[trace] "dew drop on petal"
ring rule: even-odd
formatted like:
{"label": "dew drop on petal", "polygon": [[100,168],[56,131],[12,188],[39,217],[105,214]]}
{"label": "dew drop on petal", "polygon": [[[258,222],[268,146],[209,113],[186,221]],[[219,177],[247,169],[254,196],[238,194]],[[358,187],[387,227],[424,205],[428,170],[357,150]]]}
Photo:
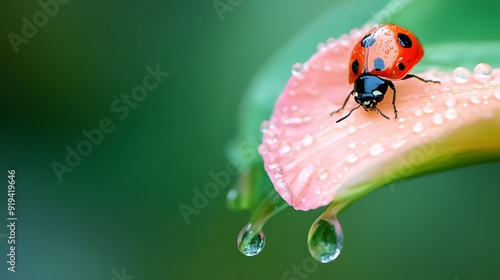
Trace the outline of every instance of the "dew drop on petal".
{"label": "dew drop on petal", "polygon": [[252,224],[247,224],[242,230],[239,235],[237,240],[238,248],[243,255],[248,256],[254,256],[260,253],[263,249],[265,245],[265,236],[263,231],[256,232],[252,230]]}
{"label": "dew drop on petal", "polygon": [[418,110],[415,110],[414,114],[417,116],[422,116],[423,115],[423,111],[420,109],[416,109]]}
{"label": "dew drop on petal", "polygon": [[319,44],[318,42],[317,49],[318,51],[322,51],[326,50],[326,43],[322,42],[320,42]]}
{"label": "dew drop on petal", "polygon": [[304,64],[299,62],[297,62],[293,64],[291,70],[292,75],[296,76],[297,75],[301,73],[304,69]]}
{"label": "dew drop on petal", "polygon": [[304,146],[306,146],[306,147],[311,145],[313,141],[314,140],[312,136],[308,134],[307,133],[301,141]]}
{"label": "dew drop on petal", "polygon": [[474,69],[474,76],[476,79],[477,80],[482,82],[487,81],[490,77],[492,69],[490,65],[485,63],[478,63]]}
{"label": "dew drop on petal", "polygon": [[438,113],[437,113],[433,116],[432,120],[434,124],[438,125],[443,124],[444,121],[443,116],[442,114]]}
{"label": "dew drop on petal", "polygon": [[356,128],[355,127],[351,125],[351,126],[348,127],[348,131],[351,135],[352,134],[356,132]]}
{"label": "dew drop on petal", "polygon": [[346,160],[349,163],[354,163],[358,160],[358,156],[356,154],[352,153],[351,153],[347,155]]}
{"label": "dew drop on petal", "polygon": [[401,139],[396,141],[391,144],[391,148],[395,150],[403,146],[408,140],[403,138],[404,139]]}
{"label": "dew drop on petal", "polygon": [[477,93],[477,92],[474,91],[471,95],[470,99],[471,103],[476,104],[480,104],[481,102],[481,101]]}
{"label": "dew drop on petal", "polygon": [[348,146],[348,147],[352,149],[356,148],[357,144],[356,145],[356,141],[353,141],[349,143]]}
{"label": "dew drop on petal", "polygon": [[328,176],[328,172],[324,172],[320,174],[319,177],[321,180],[325,180]]}
{"label": "dew drop on petal", "polygon": [[423,130],[423,124],[421,122],[417,122],[413,127],[412,131],[413,130],[416,133],[422,132]]}
{"label": "dew drop on petal", "polygon": [[327,45],[333,45],[336,41],[336,39],[332,37],[328,38],[326,41]]}
{"label": "dew drop on petal", "polygon": [[258,151],[261,156],[265,156],[263,155],[267,154],[268,150],[267,146],[263,144],[260,144],[258,147]]}
{"label": "dew drop on petal", "polygon": [[369,154],[373,156],[377,156],[384,152],[385,148],[384,147],[381,143],[375,142],[377,143],[372,144],[369,149]]}
{"label": "dew drop on petal", "polygon": [[341,252],[343,245],[343,232],[340,224],[337,219],[336,215],[329,217],[322,215],[314,222],[310,229],[308,237],[308,246],[310,254],[317,260],[323,263],[327,263],[332,261],[338,257]]}
{"label": "dew drop on petal", "polygon": [[456,97],[454,95],[451,95],[447,96],[447,97],[445,101],[446,106],[450,107],[454,107],[456,104]]}
{"label": "dew drop on petal", "polygon": [[426,113],[432,113],[433,111],[433,109],[432,104],[428,103],[424,106],[423,111]]}
{"label": "dew drop on petal", "polygon": [[261,122],[260,126],[260,130],[262,133],[266,133],[268,131],[270,124],[271,123],[267,120],[265,120]]}
{"label": "dew drop on petal", "polygon": [[291,147],[287,142],[283,141],[283,143],[282,141],[279,147],[278,152],[282,155],[286,154],[291,151]]}
{"label": "dew drop on petal", "polygon": [[455,82],[460,84],[465,83],[468,81],[469,74],[469,70],[467,68],[463,67],[458,67],[454,70],[452,75]]}

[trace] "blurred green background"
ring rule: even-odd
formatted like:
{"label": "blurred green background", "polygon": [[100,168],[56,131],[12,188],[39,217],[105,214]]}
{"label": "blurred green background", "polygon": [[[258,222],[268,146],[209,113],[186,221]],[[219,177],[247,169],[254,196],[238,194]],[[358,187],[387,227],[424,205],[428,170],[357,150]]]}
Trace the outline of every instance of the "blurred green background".
{"label": "blurred green background", "polygon": [[[293,62],[305,60],[316,51],[316,43],[338,36],[364,24],[385,5],[387,1],[300,1],[292,0],[262,1],[218,1],[231,7],[223,13],[217,12],[213,1],[71,1],[59,5],[59,10],[15,53],[8,36],[10,32],[22,35],[23,17],[33,20],[33,15],[43,9],[36,1],[3,1],[0,5],[1,17],[0,64],[1,74],[0,119],[0,188],[0,279],[82,280],[95,279],[137,280],[172,279],[500,279],[499,210],[498,163],[470,167],[397,183],[374,192],[340,215],[345,235],[344,251],[334,263],[315,266],[303,275],[294,274],[293,268],[311,264],[306,242],[309,226],[322,211],[299,212],[287,209],[266,225],[267,246],[261,254],[253,258],[243,257],[236,248],[236,237],[250,215],[245,212],[232,212],[225,206],[226,190],[222,191],[186,223],[178,208],[181,203],[193,206],[194,189],[200,190],[213,180],[208,173],[226,170],[227,159],[224,154],[228,141],[241,130],[240,103],[248,86],[261,67],[275,55],[287,50],[286,58],[280,60],[277,84],[283,87]],[[479,0],[469,4],[450,1],[417,1],[388,19],[414,30],[426,45],[452,41],[494,41],[499,39],[497,8],[491,1]],[[64,164],[68,145],[74,149],[85,137],[81,131],[96,129],[103,118],[109,118],[115,128],[69,173],[64,173],[60,183],[51,165],[55,161]],[[6,206],[8,169],[16,169],[17,203],[17,273],[7,272]],[[149,66],[157,67],[170,74],[123,118],[111,108],[111,104],[141,84]],[[319,19],[332,25],[307,33],[311,40],[302,40],[296,34]]]}

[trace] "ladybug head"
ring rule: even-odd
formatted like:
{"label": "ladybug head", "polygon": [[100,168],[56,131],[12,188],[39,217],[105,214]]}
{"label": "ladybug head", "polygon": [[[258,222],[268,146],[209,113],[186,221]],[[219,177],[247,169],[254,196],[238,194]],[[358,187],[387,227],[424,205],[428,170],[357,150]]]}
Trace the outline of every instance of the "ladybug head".
{"label": "ladybug head", "polygon": [[381,102],[383,100],[389,86],[390,81],[382,79],[377,76],[370,74],[363,74],[355,80],[353,93],[355,102],[357,103],[365,109],[365,111],[377,111],[387,118],[377,107],[377,103]]}

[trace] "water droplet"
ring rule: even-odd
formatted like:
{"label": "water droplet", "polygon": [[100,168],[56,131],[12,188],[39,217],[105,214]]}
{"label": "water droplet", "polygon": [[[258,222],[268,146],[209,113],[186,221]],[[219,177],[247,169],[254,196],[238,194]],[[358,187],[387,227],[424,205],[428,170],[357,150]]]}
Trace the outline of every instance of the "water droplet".
{"label": "water droplet", "polygon": [[447,97],[445,101],[446,106],[450,107],[454,107],[456,104],[456,97],[454,95],[451,95],[447,96]]}
{"label": "water droplet", "polygon": [[320,42],[319,44],[318,42],[317,49],[318,51],[322,51],[326,50],[326,43],[322,42]]}
{"label": "water droplet", "polygon": [[349,143],[348,146],[349,148],[353,149],[357,146],[356,141],[353,141]]}
{"label": "water droplet", "polygon": [[418,110],[415,110],[414,114],[417,116],[422,116],[423,115],[423,111],[420,109],[416,109]]}
{"label": "water droplet", "polygon": [[246,256],[254,256],[260,253],[263,249],[265,245],[265,236],[262,228],[269,218],[273,216],[284,209],[289,207],[288,203],[285,202],[276,191],[272,190],[258,207],[252,210],[252,213],[250,221],[240,232],[237,239],[237,245],[239,250]]}
{"label": "water droplet", "polygon": [[481,102],[481,101],[477,93],[477,91],[473,91],[471,94],[471,95],[470,99],[471,103],[476,104],[480,104]]}
{"label": "water droplet", "polygon": [[293,64],[291,70],[292,75],[296,76],[302,72],[305,68],[303,63],[297,62]]}
{"label": "water droplet", "polygon": [[328,72],[333,70],[334,66],[334,63],[332,61],[328,60],[324,62],[323,69]]}
{"label": "water droplet", "polygon": [[453,74],[452,75],[456,83],[466,83],[468,80],[469,75],[469,71],[467,68],[463,67],[457,67],[453,72]]}
{"label": "water droplet", "polygon": [[271,123],[267,120],[265,120],[261,122],[260,126],[260,130],[262,133],[266,133],[268,131],[270,124]]}
{"label": "water droplet", "polygon": [[426,113],[432,113],[433,111],[433,109],[432,104],[428,103],[424,106],[423,111]]}
{"label": "water droplet", "polygon": [[487,81],[490,77],[492,69],[491,66],[485,63],[478,63],[474,69],[474,76],[476,80],[483,82]]}
{"label": "water droplet", "polygon": [[395,150],[403,146],[403,145],[409,140],[402,138],[398,140],[397,140],[391,144],[391,148]]}
{"label": "water droplet", "polygon": [[416,133],[422,132],[423,130],[423,124],[421,122],[417,122],[413,127],[413,131]]}
{"label": "water droplet", "polygon": [[320,174],[319,177],[321,180],[325,180],[328,176],[328,172],[324,172]]}
{"label": "water droplet", "polygon": [[444,121],[443,116],[442,114],[438,113],[437,113],[433,116],[432,120],[434,124],[438,125],[443,124]]}
{"label": "water droplet", "polygon": [[307,133],[301,141],[304,146],[306,146],[306,147],[311,145],[313,141],[314,140],[312,136],[308,134]]}
{"label": "water droplet", "polygon": [[331,37],[327,39],[326,42],[328,45],[333,45],[336,41],[336,39],[332,37]]}
{"label": "water droplet", "polygon": [[247,224],[242,230],[239,235],[237,244],[240,251],[242,253],[246,256],[254,256],[260,253],[263,249],[265,245],[265,236],[263,231],[256,232],[251,229],[252,224]]}
{"label": "water droplet", "polygon": [[450,120],[455,119],[457,116],[457,112],[454,108],[450,108],[446,111],[445,116],[448,120]]}
{"label": "water droplet", "polygon": [[308,237],[308,245],[310,253],[315,259],[323,263],[326,263],[332,261],[340,255],[343,245],[343,234],[341,226],[336,217],[337,216],[333,216],[328,219],[322,215],[313,224],[310,229]]}
{"label": "water droplet", "polygon": [[351,125],[351,126],[348,127],[348,131],[351,135],[352,134],[356,132],[356,128],[355,127]]}
{"label": "water droplet", "polygon": [[282,155],[286,154],[291,151],[291,147],[290,146],[287,142],[284,141],[280,144],[278,152]]}
{"label": "water droplet", "polygon": [[352,153],[351,153],[347,155],[346,160],[349,163],[354,163],[358,160],[358,156],[356,154]]}
{"label": "water droplet", "polygon": [[277,167],[273,170],[273,174],[276,179],[282,178],[283,176],[283,172],[281,168],[279,167]]}
{"label": "water droplet", "polygon": [[268,150],[267,146],[263,144],[261,144],[258,146],[258,150],[259,154],[263,156],[263,155],[267,154]]}
{"label": "water droplet", "polygon": [[300,117],[284,117],[282,118],[281,119],[282,123],[286,125],[293,124],[301,124],[305,120]]}
{"label": "water droplet", "polygon": [[369,154],[373,156],[377,156],[384,152],[385,149],[381,143],[375,142],[377,143],[372,144],[369,149]]}

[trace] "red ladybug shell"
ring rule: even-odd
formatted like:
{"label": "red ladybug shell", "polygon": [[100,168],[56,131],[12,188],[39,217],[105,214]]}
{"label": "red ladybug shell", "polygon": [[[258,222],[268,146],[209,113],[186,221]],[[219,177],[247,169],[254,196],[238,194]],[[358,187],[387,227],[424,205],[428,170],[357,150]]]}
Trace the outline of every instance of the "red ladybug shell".
{"label": "red ladybug shell", "polygon": [[415,36],[408,30],[400,26],[392,24],[383,24],[371,29],[355,46],[352,52],[349,64],[349,83],[352,84],[362,73],[367,73],[385,78],[394,80],[401,79],[420,61],[424,53],[423,47]]}

